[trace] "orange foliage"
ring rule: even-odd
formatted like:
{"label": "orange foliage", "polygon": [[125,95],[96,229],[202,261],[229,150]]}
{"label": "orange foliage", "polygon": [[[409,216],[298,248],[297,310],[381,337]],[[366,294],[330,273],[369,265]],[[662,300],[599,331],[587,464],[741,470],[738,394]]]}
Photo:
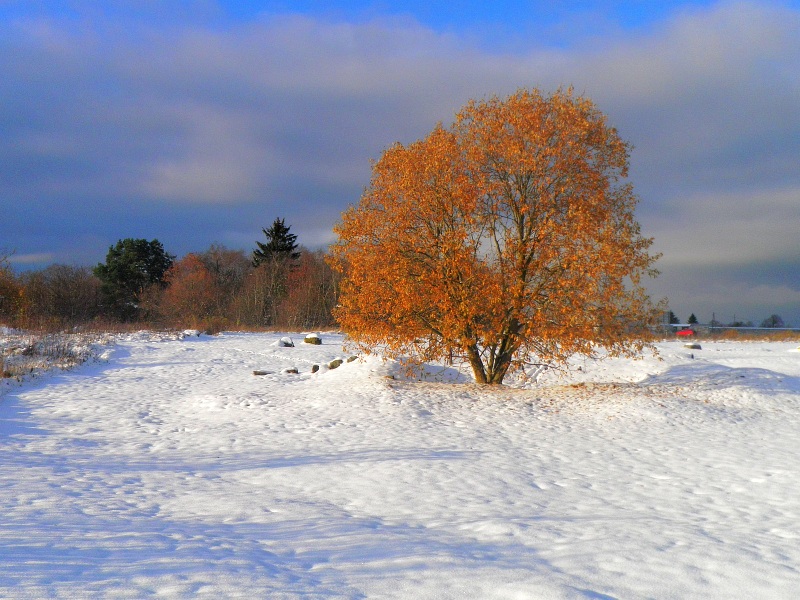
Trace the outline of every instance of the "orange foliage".
{"label": "orange foliage", "polygon": [[561,90],[546,98],[537,91],[521,90],[509,98],[468,103],[449,129],[439,125],[424,139],[407,146],[395,143],[374,166],[372,181],[358,205],[347,210],[336,230],[340,240],[332,249],[332,264],[343,274],[337,319],[363,351],[379,344],[389,356],[409,356],[420,361],[459,356],[470,362],[477,382],[499,384],[510,369],[523,368],[529,360],[563,364],[574,352],[592,355],[602,345],[613,355],[639,353],[645,344],[631,329],[652,319],[652,307],[640,281],[644,275],[655,275],[652,265],[656,258],[647,252],[652,240],[642,237],[633,213],[637,200],[630,185],[621,182],[627,175],[629,147],[589,100]]}
{"label": "orange foliage", "polygon": [[215,281],[205,264],[197,254],[191,253],[172,265],[165,275],[165,281],[168,286],[160,299],[160,310],[166,319],[176,325],[183,326],[200,327],[215,311],[216,303],[220,293]]}
{"label": "orange foliage", "polygon": [[305,329],[323,324],[330,324],[330,313],[335,304],[338,277],[324,261],[324,255],[319,252],[311,252],[306,250],[300,254],[299,258],[288,271],[286,284],[287,292],[280,305],[279,315],[282,321],[292,328]]}

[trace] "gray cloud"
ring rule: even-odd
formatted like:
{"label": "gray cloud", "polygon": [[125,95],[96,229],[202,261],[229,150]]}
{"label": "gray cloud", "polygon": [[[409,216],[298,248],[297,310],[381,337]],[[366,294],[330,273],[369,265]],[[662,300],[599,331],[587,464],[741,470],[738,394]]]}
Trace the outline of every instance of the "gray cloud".
{"label": "gray cloud", "polygon": [[[469,98],[508,93],[521,86],[555,87],[568,84],[595,99],[624,137],[634,143],[631,176],[642,198],[640,217],[646,235],[655,235],[665,275],[653,285],[654,294],[670,296],[676,311],[703,312],[738,288],[741,302],[756,320],[779,305],[800,324],[799,280],[788,278],[775,265],[797,263],[800,212],[800,11],[761,3],[721,3],[710,9],[681,12],[666,22],[639,33],[586,37],[571,50],[536,47],[493,53],[454,34],[439,34],[409,19],[384,19],[355,24],[284,15],[214,28],[195,20],[172,26],[143,20],[124,24],[100,17],[80,24],[47,18],[5,24],[0,43],[0,106],[0,212],[0,246],[16,247],[19,256],[47,256],[60,262],[94,263],[102,259],[108,247],[121,237],[159,237],[174,254],[203,249],[214,241],[248,249],[275,216],[284,216],[306,245],[329,244],[331,227],[347,204],[356,200],[369,179],[369,162],[394,141],[409,142],[427,133],[437,121],[448,121]],[[697,282],[705,278],[704,293],[698,294]]]}

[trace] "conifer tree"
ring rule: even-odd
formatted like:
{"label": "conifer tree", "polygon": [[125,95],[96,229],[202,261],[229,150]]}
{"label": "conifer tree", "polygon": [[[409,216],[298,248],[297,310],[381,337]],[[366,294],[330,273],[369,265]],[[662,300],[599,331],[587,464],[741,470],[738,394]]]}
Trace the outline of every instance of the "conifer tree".
{"label": "conifer tree", "polygon": [[258,266],[263,263],[268,263],[273,261],[273,259],[297,259],[301,254],[295,251],[298,247],[296,243],[297,236],[290,233],[290,226],[285,225],[284,219],[277,217],[269,229],[262,229],[268,241],[264,243],[256,241],[257,248],[253,252],[253,265]]}
{"label": "conifer tree", "polygon": [[277,324],[279,306],[288,293],[288,281],[289,273],[296,265],[295,261],[300,255],[296,242],[297,236],[290,233],[290,226],[287,226],[282,218],[276,218],[272,225],[269,229],[262,229],[267,239],[267,243],[256,242],[257,248],[253,252],[252,259],[253,265],[256,269],[262,298],[260,303],[262,315],[261,320],[263,325],[270,326]]}
{"label": "conifer tree", "polygon": [[118,241],[116,245],[109,248],[105,263],[99,263],[92,271],[102,283],[101,291],[105,297],[108,308],[119,318],[126,321],[133,320],[138,316],[140,298],[148,287],[154,285],[163,285],[165,275],[176,257],[167,253],[161,243],[157,239],[152,240],[127,238]]}

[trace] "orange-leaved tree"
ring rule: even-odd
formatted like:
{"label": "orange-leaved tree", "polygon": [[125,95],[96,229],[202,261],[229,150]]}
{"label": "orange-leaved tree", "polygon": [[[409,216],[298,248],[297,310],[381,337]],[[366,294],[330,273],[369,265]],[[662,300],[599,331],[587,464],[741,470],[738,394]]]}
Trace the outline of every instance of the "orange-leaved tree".
{"label": "orange-leaved tree", "polygon": [[190,252],[180,260],[172,264],[164,276],[167,287],[163,292],[159,307],[163,317],[173,325],[197,327],[202,326],[216,311],[218,299],[221,293],[214,279],[200,256]]}
{"label": "orange-leaved tree", "polygon": [[633,212],[638,200],[627,182],[629,147],[590,100],[563,89],[545,97],[537,90],[521,90],[509,97],[467,103],[449,128],[439,125],[425,138],[406,146],[395,144],[374,164],[372,180],[358,204],[346,211],[336,229],[339,239],[331,249],[332,263],[343,275],[336,317],[353,341],[366,352],[378,345],[385,354],[421,361],[458,357],[470,362],[477,383],[501,384],[509,370],[523,369],[528,364],[563,364],[575,353],[593,356],[603,347],[610,355],[634,355],[648,346],[640,333],[655,313],[641,282],[643,277],[656,275],[653,264],[657,257],[647,252],[653,240],[642,237]]}

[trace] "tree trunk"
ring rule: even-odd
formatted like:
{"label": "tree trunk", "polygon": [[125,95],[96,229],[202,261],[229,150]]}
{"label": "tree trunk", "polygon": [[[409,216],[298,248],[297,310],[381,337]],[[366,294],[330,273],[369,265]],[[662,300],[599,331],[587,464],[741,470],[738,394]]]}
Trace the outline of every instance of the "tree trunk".
{"label": "tree trunk", "polygon": [[498,360],[496,360],[492,368],[487,370],[486,383],[494,385],[501,385],[505,376],[510,368],[511,362],[511,356],[506,357],[502,357]]}
{"label": "tree trunk", "polygon": [[501,385],[506,374],[511,364],[511,357],[513,353],[509,352],[504,353],[498,357],[488,366],[483,364],[477,345],[473,345],[467,348],[467,356],[477,383],[492,385]]}
{"label": "tree trunk", "polygon": [[478,350],[477,345],[472,345],[467,348],[467,356],[473,371],[474,376],[477,383],[484,384],[488,383],[487,381],[485,369]]}

